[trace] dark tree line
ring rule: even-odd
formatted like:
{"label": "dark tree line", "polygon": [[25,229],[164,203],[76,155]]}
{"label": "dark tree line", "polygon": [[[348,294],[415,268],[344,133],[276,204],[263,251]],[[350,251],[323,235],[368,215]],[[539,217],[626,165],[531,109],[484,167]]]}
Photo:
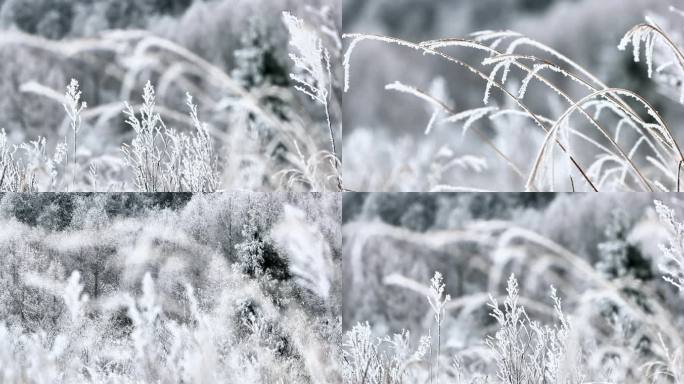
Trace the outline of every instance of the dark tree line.
{"label": "dark tree line", "polygon": [[76,193],[46,193],[24,194],[4,194],[0,195],[2,203],[1,210],[3,216],[14,218],[18,221],[31,226],[39,226],[53,230],[68,230],[74,221],[79,222],[79,218],[73,216],[78,213],[77,207],[81,207],[81,211],[97,204],[101,205],[108,218],[138,216],[146,213],[150,210],[168,209],[177,210],[183,207],[192,198],[192,194],[180,193],[168,193],[148,194],[132,193],[110,194]]}
{"label": "dark tree line", "polygon": [[192,4],[193,0],[46,0],[5,0],[0,2],[0,21],[5,27],[14,26],[27,33],[40,35],[48,38],[57,39],[70,35],[79,33],[84,23],[95,24],[99,30],[125,28],[145,28],[150,18],[166,15],[177,15],[183,12]]}

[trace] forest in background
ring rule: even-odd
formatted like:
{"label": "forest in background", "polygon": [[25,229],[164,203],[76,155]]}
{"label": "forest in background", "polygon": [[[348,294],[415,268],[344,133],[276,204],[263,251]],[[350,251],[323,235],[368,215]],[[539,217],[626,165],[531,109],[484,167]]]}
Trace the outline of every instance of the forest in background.
{"label": "forest in background", "polygon": [[0,246],[3,257],[0,280],[0,378],[3,383],[144,382],[332,382],[339,381],[338,349],[341,325],[339,272],[341,239],[339,225],[341,205],[338,195],[229,193],[208,195],[172,194],[4,194],[0,200]]}

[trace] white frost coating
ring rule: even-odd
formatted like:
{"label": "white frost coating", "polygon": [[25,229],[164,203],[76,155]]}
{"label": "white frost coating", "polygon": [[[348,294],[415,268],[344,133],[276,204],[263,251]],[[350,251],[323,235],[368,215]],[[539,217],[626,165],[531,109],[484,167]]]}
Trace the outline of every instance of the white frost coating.
{"label": "white frost coating", "polygon": [[504,39],[514,37],[518,37],[523,36],[519,33],[514,31],[507,30],[499,31],[487,30],[483,30],[485,31],[480,31],[474,32],[470,34],[476,41],[487,42],[485,41]]}
{"label": "white frost coating", "polygon": [[137,114],[132,106],[126,103],[124,113],[127,117],[126,123],[133,129],[135,136],[130,144],[124,144],[121,149],[124,155],[126,164],[134,173],[136,187],[139,191],[150,192],[180,192],[184,191],[199,192],[213,192],[218,188],[219,182],[216,167],[216,158],[213,152],[213,143],[206,124],[199,120],[197,107],[188,93],[186,97],[186,104],[189,109],[194,132],[188,134],[167,127],[157,111],[155,89],[148,80],[143,92],[143,103]]}
{"label": "white frost coating", "polygon": [[442,107],[435,99],[423,92],[414,87],[404,84],[398,81],[394,82],[394,83],[386,85],[385,88],[387,90],[391,90],[411,95],[423,100],[437,107]]}
{"label": "white frost coating", "polygon": [[544,64],[535,64],[533,68],[523,80],[520,87],[518,96],[519,100],[524,98],[527,91],[528,86],[531,81],[538,73],[540,71],[544,68]]}
{"label": "white frost coating", "polygon": [[492,48],[482,44],[482,43],[476,41],[472,41],[461,39],[445,39],[443,40],[437,40],[421,42],[419,45],[422,47],[429,49],[435,49],[451,47],[463,47],[470,48],[486,52],[492,54],[497,53]]}
{"label": "white frost coating", "polygon": [[[354,50],[359,43],[366,40],[376,41],[393,44],[417,50],[421,50],[424,49],[420,45],[389,37],[384,36],[361,34],[344,34],[342,39],[352,39],[344,55],[343,65],[345,74],[345,85],[344,89],[346,93],[349,89],[349,85],[350,81],[349,78],[351,66],[351,57]],[[427,51],[424,51],[425,54],[434,54]]]}
{"label": "white frost coating", "polygon": [[289,45],[295,48],[296,53],[291,53],[290,57],[294,63],[297,73],[291,73],[289,77],[298,84],[294,87],[324,107],[329,137],[331,157],[329,160],[330,166],[334,170],[338,191],[343,189],[341,177],[339,173],[338,155],[334,129],[332,124],[329,100],[332,93],[332,81],[331,58],[330,52],[324,47],[320,38],[314,30],[309,27],[301,20],[287,12],[283,12],[282,17],[290,35]]}
{"label": "white frost coating", "polygon": [[660,222],[667,230],[667,244],[660,244],[660,250],[663,256],[659,266],[666,276],[662,277],[681,291],[684,291],[684,224],[677,219],[675,211],[660,201],[656,199],[655,206]]}
{"label": "white frost coating", "polygon": [[482,107],[479,108],[468,110],[455,114],[444,119],[443,123],[457,123],[465,120],[465,123],[463,125],[463,130],[462,134],[465,135],[471,126],[479,120],[485,117],[489,114],[493,113],[499,110],[498,107]]}
{"label": "white frost coating", "polygon": [[[290,264],[290,269],[299,285],[317,295],[322,299],[328,299],[331,293],[332,281],[334,274],[334,264],[329,246],[318,228],[307,220],[304,211],[286,204],[281,220],[271,231],[271,237],[278,247],[284,251],[289,256]],[[298,229],[293,232],[293,228]]]}
{"label": "white frost coating", "polygon": [[87,108],[87,103],[80,101],[82,92],[79,89],[79,84],[76,79],[72,79],[65,93],[65,102],[63,106],[71,121],[71,128],[76,134],[79,130],[82,122],[81,113],[83,110]]}
{"label": "white frost coating", "polygon": [[516,61],[510,58],[506,58],[499,60],[494,61],[489,58],[483,61],[483,65],[488,65],[492,63],[495,63],[493,68],[490,73],[485,89],[485,93],[483,98],[483,102],[485,105],[489,103],[490,96],[492,87],[494,86],[496,76],[501,68],[503,68],[503,72],[501,78],[501,84],[504,85],[508,77],[511,65]]}
{"label": "white frost coating", "polygon": [[73,133],[73,146],[72,159],[73,165],[71,187],[73,189],[76,177],[77,161],[77,148],[78,136],[82,123],[82,111],[87,108],[87,102],[80,102],[81,96],[81,92],[79,89],[79,84],[76,79],[72,79],[65,93],[65,102],[63,106],[71,122],[71,129]]}
{"label": "white frost coating", "polygon": [[74,271],[71,275],[63,290],[62,297],[70,314],[70,316],[72,323],[77,324],[83,316],[84,310],[84,306],[88,300],[88,295],[82,294],[84,286],[80,282],[80,274],[78,271]]}
{"label": "white frost coating", "polygon": [[312,30],[300,19],[287,12],[283,12],[283,21],[287,28],[290,34],[290,45],[294,47],[297,53],[290,54],[290,58],[292,59],[299,74],[290,74],[291,78],[298,83],[297,89],[323,104],[327,103],[329,79],[327,66],[329,66],[329,54],[327,50],[323,48],[322,42],[315,32]]}

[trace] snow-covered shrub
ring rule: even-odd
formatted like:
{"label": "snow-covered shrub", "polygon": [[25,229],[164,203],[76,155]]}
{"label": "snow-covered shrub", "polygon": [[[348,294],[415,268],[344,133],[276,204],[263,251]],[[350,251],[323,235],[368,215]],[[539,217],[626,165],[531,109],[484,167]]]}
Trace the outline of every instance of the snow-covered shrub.
{"label": "snow-covered shrub", "polygon": [[661,268],[665,274],[664,279],[679,289],[684,289],[684,225],[678,221],[673,210],[660,201],[656,201],[655,206],[661,223],[667,230],[669,235],[667,244],[663,244],[660,248],[663,255],[663,261],[661,264]]}
{"label": "snow-covered shrub", "polygon": [[4,129],[0,133],[0,165],[2,168],[2,173],[0,177],[0,189],[4,191],[21,192],[30,192],[35,191],[36,187],[35,172],[25,165],[21,153],[23,148],[8,143],[8,139]]}
{"label": "snow-covered shrub", "polygon": [[422,337],[416,349],[412,350],[410,346],[410,335],[407,330],[384,338],[374,338],[369,323],[356,325],[346,333],[343,346],[345,383],[366,383],[377,384],[384,383],[397,384],[407,382],[416,382],[411,380],[421,376],[414,373],[414,366],[422,364],[429,353],[431,341],[429,337]]}
{"label": "snow-covered shrub", "polygon": [[243,241],[235,245],[237,261],[236,267],[242,272],[252,277],[258,277],[264,273],[264,242],[261,234],[256,222],[256,213],[250,210],[248,220],[243,225],[241,232]]}
{"label": "snow-covered shrub", "polygon": [[[128,102],[124,112],[127,117],[127,124],[132,128],[136,135],[131,144],[124,144],[121,150],[123,154],[122,162],[128,166],[133,176],[134,189],[141,192],[213,192],[219,188],[219,172],[216,165],[217,157],[214,152],[213,142],[206,124],[199,119],[197,106],[193,102],[192,98],[188,93],[186,105],[189,109],[189,116],[194,132],[187,133],[167,128],[155,107],[155,91],[149,81],[143,91],[143,104],[139,111],[140,119]],[[0,137],[1,158],[4,174],[0,183],[0,189],[13,192],[47,190],[75,190],[82,181],[77,179],[77,175],[85,174],[85,168],[90,170],[92,188],[97,188],[97,163],[79,156],[78,136],[83,123],[83,113],[87,105],[81,99],[78,81],[72,79],[66,90],[64,108],[69,119],[72,136],[71,155],[67,147],[67,137],[55,147],[53,156],[47,154],[46,139],[40,137],[35,141],[18,145],[9,145],[7,136],[3,131]]]}
{"label": "snow-covered shrub", "polygon": [[528,317],[524,307],[520,305],[518,282],[512,274],[507,283],[507,294],[503,311],[493,296],[489,305],[492,310],[491,315],[496,319],[500,327],[496,334],[487,340],[487,344],[493,351],[497,367],[496,377],[503,383],[533,383],[537,382],[560,383],[574,383],[579,384],[584,382],[581,351],[577,349],[577,342],[571,339],[574,335],[569,321],[562,311],[561,302],[556,293],[555,289],[551,287],[551,297],[559,324],[555,326],[544,326]]}
{"label": "snow-covered shrub", "polygon": [[[655,207],[660,223],[664,227],[666,235],[666,243],[658,245],[662,254],[660,266],[661,271],[664,275],[663,279],[674,286],[681,294],[684,274],[683,257],[684,225],[676,217],[675,211],[661,201],[655,200]],[[682,365],[682,356],[683,350],[678,340],[667,340],[659,334],[659,345],[663,352],[662,358],[648,363],[647,366],[649,375],[655,382],[664,378],[678,384],[684,382],[684,365]]]}
{"label": "snow-covered shrub", "polygon": [[199,120],[197,106],[193,104],[192,97],[187,94],[187,103],[195,131],[189,135],[166,127],[160,115],[155,110],[155,93],[153,87],[149,81],[145,87],[143,95],[144,103],[140,110],[141,119],[137,118],[134,109],[127,103],[125,112],[128,117],[127,123],[132,127],[136,135],[131,144],[125,144],[122,148],[127,164],[135,175],[135,185],[138,190],[144,192],[214,192],[218,186],[218,172],[216,168],[212,141],[206,125]]}
{"label": "snow-covered shrub", "polygon": [[[519,300],[518,282],[512,275],[507,282],[507,295],[502,309],[496,299],[490,295],[491,316],[496,319],[500,329],[493,335],[484,340],[491,352],[496,368],[495,378],[501,383],[584,383],[582,352],[567,316],[563,313],[560,300],[557,296],[555,289],[551,288],[551,297],[558,324],[550,326],[531,320]],[[346,333],[344,347],[346,379],[350,383],[394,383],[417,382],[439,382],[449,369],[440,366],[439,362],[442,358],[438,339],[436,353],[433,357],[433,342],[429,336],[422,337],[417,350],[412,354],[409,345],[411,339],[407,330],[393,337],[375,338],[369,323],[356,325]],[[467,373],[463,372],[457,358],[453,368],[456,372],[450,373],[459,377],[459,382],[476,382],[477,377],[461,381]],[[441,275],[437,272],[432,282],[434,289],[443,291],[445,287],[439,279]],[[432,298],[427,298],[436,316],[443,313],[444,309],[435,310]],[[407,374],[417,369],[419,373],[414,372],[412,377]],[[424,359],[427,366],[419,364]],[[413,377],[413,381],[407,379]]]}

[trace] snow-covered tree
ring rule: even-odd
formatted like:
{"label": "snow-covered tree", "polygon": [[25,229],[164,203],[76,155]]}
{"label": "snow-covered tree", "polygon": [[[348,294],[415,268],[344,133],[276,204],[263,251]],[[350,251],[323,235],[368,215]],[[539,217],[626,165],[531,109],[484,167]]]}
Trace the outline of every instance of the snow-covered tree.
{"label": "snow-covered tree", "polygon": [[251,277],[258,277],[264,273],[263,267],[264,265],[264,242],[257,222],[258,218],[255,210],[250,210],[247,215],[246,221],[242,226],[241,233],[242,241],[235,245],[237,262],[236,267],[241,272]]}

